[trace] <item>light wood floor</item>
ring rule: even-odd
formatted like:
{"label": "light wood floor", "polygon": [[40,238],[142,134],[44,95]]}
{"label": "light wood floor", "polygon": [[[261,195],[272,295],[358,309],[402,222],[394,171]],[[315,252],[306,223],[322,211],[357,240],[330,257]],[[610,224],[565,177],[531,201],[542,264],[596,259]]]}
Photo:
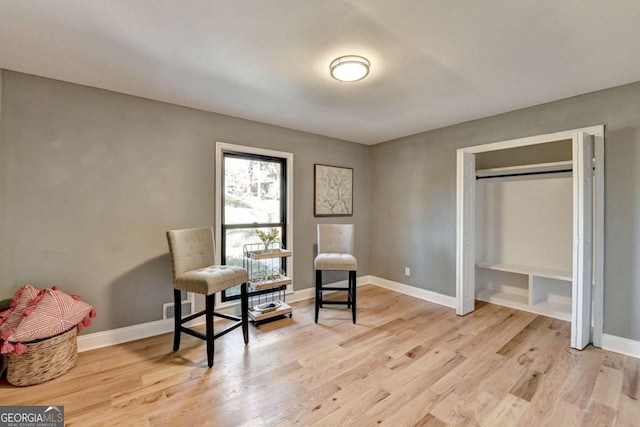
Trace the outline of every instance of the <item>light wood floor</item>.
{"label": "light wood floor", "polygon": [[570,325],[565,322],[480,302],[475,313],[459,318],[453,310],[373,286],[363,286],[358,291],[358,325],[352,325],[347,309],[323,309],[318,326],[312,322],[312,300],[294,305],[294,317],[252,329],[250,347],[244,348],[240,329],[216,341],[215,366],[207,370],[204,343],[184,335],[181,351],[171,352],[171,334],[79,354],[78,365],[62,378],[37,386],[16,389],[0,381],[0,404],[64,405],[68,425],[273,426],[378,426],[434,426],[451,424],[494,426],[569,426],[573,425],[640,426],[640,360],[590,347],[581,352],[569,349]]}

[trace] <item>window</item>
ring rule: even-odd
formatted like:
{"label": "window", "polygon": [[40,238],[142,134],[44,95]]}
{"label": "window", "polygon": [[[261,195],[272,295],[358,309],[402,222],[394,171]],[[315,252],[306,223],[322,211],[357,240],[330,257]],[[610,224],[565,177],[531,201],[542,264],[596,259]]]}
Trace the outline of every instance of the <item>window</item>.
{"label": "window", "polygon": [[[247,147],[231,146],[224,144],[225,148],[218,147],[219,165],[220,171],[218,177],[220,183],[217,198],[219,202],[219,236],[220,260],[222,264],[243,266],[243,246],[248,243],[260,243],[256,230],[268,231],[273,228],[277,229],[283,246],[289,248],[288,209],[288,158],[272,155],[263,150],[253,150]],[[239,286],[222,292],[222,301],[239,299]],[[285,259],[281,259],[278,266],[286,271],[288,266]]]}

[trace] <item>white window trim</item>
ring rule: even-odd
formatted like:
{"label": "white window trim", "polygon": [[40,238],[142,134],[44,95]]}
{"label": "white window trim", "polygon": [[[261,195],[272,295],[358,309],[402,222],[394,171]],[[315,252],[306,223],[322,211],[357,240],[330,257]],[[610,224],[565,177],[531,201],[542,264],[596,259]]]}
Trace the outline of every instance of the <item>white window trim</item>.
{"label": "white window trim", "polygon": [[[286,221],[287,249],[294,251],[294,256],[286,258],[286,265],[291,277],[293,274],[293,261],[295,254],[293,244],[294,240],[293,219],[293,181],[294,157],[293,153],[240,145],[232,144],[221,142],[216,142],[215,167],[215,256],[216,264],[221,264],[221,219],[222,207],[220,202],[222,191],[222,161],[224,152],[233,152],[277,157],[286,159],[287,204],[286,209]],[[230,301],[225,303],[221,303],[221,292],[216,295],[216,305],[222,308],[239,304],[239,301]],[[287,286],[286,294],[293,294],[293,284]]]}

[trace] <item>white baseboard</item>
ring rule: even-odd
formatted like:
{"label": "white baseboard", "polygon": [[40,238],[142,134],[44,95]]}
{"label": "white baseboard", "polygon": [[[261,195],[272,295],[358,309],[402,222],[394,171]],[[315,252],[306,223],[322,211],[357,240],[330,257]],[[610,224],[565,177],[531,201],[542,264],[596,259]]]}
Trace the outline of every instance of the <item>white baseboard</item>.
{"label": "white baseboard", "polygon": [[173,319],[167,319],[165,320],[160,320],[109,330],[78,336],[78,352],[82,352],[113,345],[144,338],[169,332],[173,330]]}
{"label": "white baseboard", "polygon": [[451,308],[456,308],[457,304],[456,298],[442,294],[393,281],[373,276],[369,276],[372,284],[400,293],[421,299],[427,301]]}
{"label": "white baseboard", "polygon": [[[315,297],[315,288],[313,285],[309,287],[295,292],[291,296],[287,295],[287,302],[292,302],[301,301],[306,299],[310,299]],[[356,282],[356,286],[361,286],[369,284],[376,284],[372,282],[372,276],[365,276],[357,277]],[[329,284],[325,284],[325,286],[336,286],[347,287],[348,283],[347,279],[342,281],[334,282]],[[326,294],[332,293],[332,291],[327,291]]]}
{"label": "white baseboard", "polygon": [[[78,352],[82,352],[119,344],[172,332],[174,329],[174,319],[167,319],[148,322],[140,324],[78,336],[77,340],[78,348]],[[186,326],[196,326],[204,323],[204,317],[187,323]]]}
{"label": "white baseboard", "polygon": [[[131,326],[84,335],[78,336],[78,351],[83,352],[154,336],[173,332],[173,319],[166,320],[159,320]],[[373,276],[368,275],[357,278],[357,286],[370,284],[427,301],[451,308],[456,308],[456,299],[453,297]],[[602,349],[624,354],[633,357],[640,358],[640,342],[603,333],[602,344]],[[286,295],[288,303],[314,298],[315,294],[313,286]],[[191,326],[202,325],[205,319],[196,319],[186,325]],[[228,305],[221,310],[231,313],[235,310],[235,305]],[[331,286],[347,286],[347,280],[331,284]]]}
{"label": "white baseboard", "polygon": [[602,339],[602,349],[611,351],[633,357],[640,358],[640,341],[638,341],[607,334],[603,334]]}

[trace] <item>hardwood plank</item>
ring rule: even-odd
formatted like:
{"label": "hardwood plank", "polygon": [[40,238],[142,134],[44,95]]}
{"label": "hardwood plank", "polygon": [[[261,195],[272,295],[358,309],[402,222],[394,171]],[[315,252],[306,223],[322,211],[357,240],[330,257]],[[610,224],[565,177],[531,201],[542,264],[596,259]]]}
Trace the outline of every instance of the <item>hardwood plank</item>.
{"label": "hardwood plank", "polygon": [[621,394],[623,379],[623,372],[617,369],[611,368],[603,365],[600,369],[591,397],[591,399],[608,406],[613,409],[617,409],[618,405],[618,401]]}
{"label": "hardwood plank", "polygon": [[510,391],[511,394],[523,400],[530,402],[538,390],[544,378],[544,374],[528,369],[523,374],[518,381]]}
{"label": "hardwood plank", "polygon": [[388,396],[389,393],[376,386],[385,373],[383,366],[380,370],[374,372],[361,382],[356,382],[338,391],[327,399],[319,400],[312,406],[310,410],[305,410],[298,414],[292,422],[296,425],[311,425],[315,423],[325,424],[320,421],[332,415],[333,413],[345,408],[341,413],[343,415],[351,410],[357,411],[359,413],[366,411],[368,408]]}
{"label": "hardwood plank", "polygon": [[385,413],[383,417],[379,417],[376,423],[383,427],[393,427],[414,426],[424,420],[429,414],[432,408],[441,400],[442,396],[437,395],[427,389],[406,402],[399,410],[393,413]]}
{"label": "hardwood plank", "polygon": [[640,359],[630,357],[626,357],[626,362],[624,366],[624,374],[623,393],[632,398],[640,401]]}
{"label": "hardwood plank", "polygon": [[[566,343],[570,340],[571,332],[570,323],[561,321],[554,319],[550,328],[553,333],[551,339],[547,342],[547,346],[541,349],[535,360],[530,364],[529,368],[538,372],[543,373],[549,372],[558,361],[558,355],[566,349],[567,347]],[[556,324],[560,321],[564,326]]]}
{"label": "hardwood plank", "polygon": [[528,402],[521,399],[508,393],[496,406],[492,412],[487,417],[482,424],[484,427],[501,427],[507,425],[519,425],[518,421],[523,412],[527,409]]}
{"label": "hardwood plank", "polygon": [[533,364],[536,359],[541,353],[541,348],[547,347],[549,343],[557,333],[549,328],[552,319],[542,316],[537,316],[528,325],[501,348],[496,353],[516,359],[521,365],[529,367]]}
{"label": "hardwood plank", "polygon": [[[484,354],[489,352],[494,353],[498,351],[531,322],[535,315],[528,313],[524,314],[515,310],[503,308],[503,312],[507,315],[500,322],[492,325],[485,331],[477,335],[470,349],[465,351],[461,351],[461,354]],[[482,309],[490,309],[492,305],[489,304]],[[464,345],[470,345],[468,342]]]}
{"label": "hardwood plank", "polygon": [[640,419],[640,401],[632,398],[625,394],[621,394],[615,421],[615,427],[637,427]]}
{"label": "hardwood plank", "polygon": [[442,421],[435,417],[431,414],[428,414],[420,420],[416,423],[415,422],[414,427],[439,427],[446,426],[446,424]]}
{"label": "hardwood plank", "polygon": [[564,401],[558,401],[549,417],[550,422],[548,423],[550,426],[565,427],[575,427],[582,426],[585,415],[581,408]]}
{"label": "hardwood plank", "polygon": [[418,396],[427,396],[428,399],[435,398],[439,396],[428,390],[432,383],[438,377],[432,372],[441,372],[440,368],[453,360],[459,360],[457,355],[445,354],[437,363],[432,364],[432,370],[423,371],[422,369],[411,366],[396,375],[387,379],[380,386],[390,393],[389,397],[373,408],[367,411],[367,415],[376,420],[376,422],[386,419],[387,416],[401,410],[407,406],[407,402],[414,400]]}
{"label": "hardwood plank", "polygon": [[[549,369],[547,369],[535,395],[533,396],[527,409],[521,418],[522,425],[545,425],[547,422],[550,425],[556,425],[554,417],[571,418],[572,408],[564,405],[560,398],[562,387],[567,379],[570,371],[570,363],[571,351],[565,343],[566,348],[558,352],[555,359],[553,359]],[[553,415],[557,409],[558,413]]]}
{"label": "hardwood plank", "polygon": [[596,401],[592,401],[588,408],[587,414],[584,417],[582,425],[585,427],[589,427],[612,426],[614,422],[615,415],[615,411],[611,407]]}
{"label": "hardwood plank", "polygon": [[279,425],[285,423],[290,426],[294,425],[292,421],[297,415],[308,411],[313,407],[319,409],[318,405],[322,405],[323,402],[338,393],[341,389],[337,385],[330,381],[311,391],[307,394],[298,399],[294,399],[280,411],[270,411],[272,415],[268,416],[268,425]]}
{"label": "hardwood plank", "polygon": [[603,361],[603,355],[596,351],[592,351],[588,348],[581,352],[573,351],[572,354],[575,365],[572,369],[563,387],[563,393],[561,397],[564,400],[583,409],[586,409]]}
{"label": "hardwood plank", "polygon": [[352,401],[346,404],[319,421],[319,424],[329,426],[350,425],[358,422],[366,411],[388,397],[389,393],[378,387],[372,387],[357,396],[353,396]]}
{"label": "hardwood plank", "polygon": [[481,425],[483,421],[487,418],[500,402],[500,399],[489,393],[484,392],[476,393],[465,398],[454,392],[452,392],[430,412],[435,416],[448,424],[461,425],[459,424],[472,425]]}
{"label": "hardwood plank", "polygon": [[488,353],[481,356],[467,360],[456,367],[440,379],[433,385],[432,390],[443,395],[454,390],[461,396],[465,396],[476,392],[485,379],[491,374],[501,369],[508,359],[495,353]]}
{"label": "hardwood plank", "polygon": [[515,385],[522,376],[528,371],[527,367],[522,365],[513,359],[506,359],[500,368],[488,373],[482,378],[480,383],[477,388],[478,391],[485,391],[499,398],[503,398]]}

